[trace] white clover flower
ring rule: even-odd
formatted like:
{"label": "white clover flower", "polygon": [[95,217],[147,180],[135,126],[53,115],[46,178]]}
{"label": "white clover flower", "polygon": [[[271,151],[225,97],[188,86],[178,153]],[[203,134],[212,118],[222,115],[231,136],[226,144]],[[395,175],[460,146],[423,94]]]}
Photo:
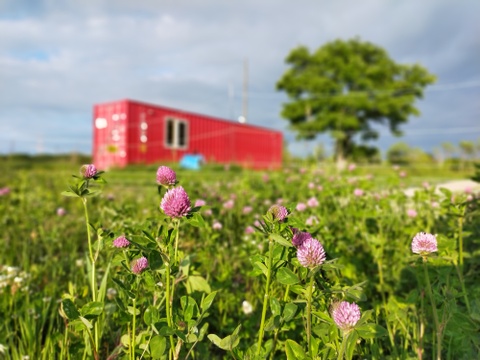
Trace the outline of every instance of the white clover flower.
{"label": "white clover flower", "polygon": [[242,303],[242,310],[246,315],[250,315],[253,311],[253,307],[248,301],[244,300]]}

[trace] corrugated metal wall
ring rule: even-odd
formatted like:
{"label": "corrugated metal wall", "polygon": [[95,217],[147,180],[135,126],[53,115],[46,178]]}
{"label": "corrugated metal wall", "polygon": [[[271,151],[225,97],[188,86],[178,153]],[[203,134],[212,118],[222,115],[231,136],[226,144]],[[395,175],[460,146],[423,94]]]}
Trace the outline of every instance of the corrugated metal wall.
{"label": "corrugated metal wall", "polygon": [[[94,110],[94,161],[99,167],[104,168],[111,166],[124,166],[128,164],[179,161],[184,154],[197,152],[203,155],[208,162],[228,164],[238,164],[245,167],[260,169],[273,169],[280,168],[282,159],[283,136],[280,132],[202,115],[134,101],[123,100],[117,102],[95,105]],[[170,118],[175,119],[185,123],[188,129],[185,147],[169,148],[166,143],[166,121]],[[107,124],[105,128],[98,128],[98,118],[106,119]]]}

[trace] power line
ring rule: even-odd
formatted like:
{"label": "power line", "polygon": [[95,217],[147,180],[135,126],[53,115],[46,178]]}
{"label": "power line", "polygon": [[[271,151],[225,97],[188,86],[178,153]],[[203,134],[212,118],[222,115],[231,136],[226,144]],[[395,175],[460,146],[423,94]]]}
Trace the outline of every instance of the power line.
{"label": "power line", "polygon": [[[476,88],[480,87],[480,80],[476,81],[471,81],[450,83],[438,84],[431,85],[425,88],[425,92],[438,91],[453,91],[457,90],[466,89]],[[359,96],[375,94],[395,94],[395,92],[402,91],[412,90],[412,87],[404,87],[406,88],[390,89],[378,89],[371,91],[356,91],[345,94],[320,94],[313,97],[318,98],[333,98],[349,96],[355,95]],[[277,97],[286,96],[288,95],[280,91],[276,92],[268,91],[253,92],[249,91],[249,97],[259,98],[272,97]]]}

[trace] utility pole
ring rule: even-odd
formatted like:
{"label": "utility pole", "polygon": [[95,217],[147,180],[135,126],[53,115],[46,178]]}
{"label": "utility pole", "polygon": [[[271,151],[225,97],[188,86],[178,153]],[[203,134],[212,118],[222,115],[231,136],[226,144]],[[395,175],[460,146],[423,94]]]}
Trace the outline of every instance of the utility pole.
{"label": "utility pole", "polygon": [[242,115],[245,123],[246,121],[247,123],[248,115],[248,58],[245,58],[244,63],[244,69],[243,90],[243,108]]}

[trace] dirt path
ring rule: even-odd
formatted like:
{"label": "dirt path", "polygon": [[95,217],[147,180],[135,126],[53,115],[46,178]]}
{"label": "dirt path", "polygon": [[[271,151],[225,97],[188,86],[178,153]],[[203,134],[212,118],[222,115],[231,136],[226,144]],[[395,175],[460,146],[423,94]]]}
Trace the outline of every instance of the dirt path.
{"label": "dirt path", "polygon": [[[444,183],[435,185],[437,192],[439,188],[445,188],[453,192],[464,192],[468,190],[473,191],[480,191],[480,183],[475,182],[471,180],[455,180]],[[409,188],[404,192],[408,196],[413,196],[416,190],[422,190],[418,187],[416,188]]]}

